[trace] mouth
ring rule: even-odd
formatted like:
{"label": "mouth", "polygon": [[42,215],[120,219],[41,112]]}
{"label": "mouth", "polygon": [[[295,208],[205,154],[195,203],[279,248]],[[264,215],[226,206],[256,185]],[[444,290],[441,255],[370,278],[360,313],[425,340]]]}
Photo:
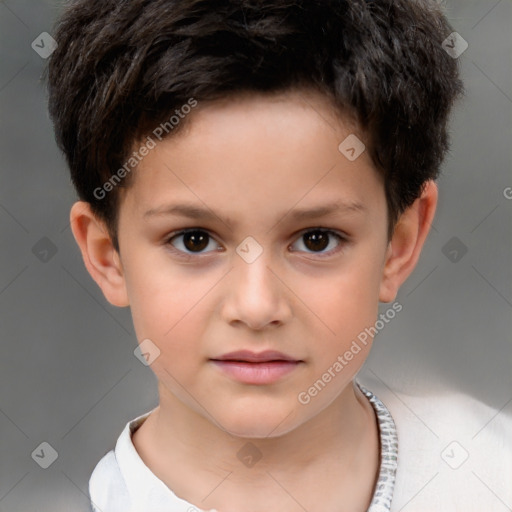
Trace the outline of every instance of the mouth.
{"label": "mouth", "polygon": [[275,351],[266,351],[258,353],[254,353],[249,351],[238,351],[226,354],[210,360],[222,373],[235,380],[245,384],[262,385],[274,383],[295,370],[303,361],[282,353]]}
{"label": "mouth", "polygon": [[213,361],[227,361],[234,362],[257,363],[284,362],[300,362],[302,361],[286,354],[276,351],[269,350],[257,353],[246,350],[240,350],[242,351],[231,352],[213,359]]}

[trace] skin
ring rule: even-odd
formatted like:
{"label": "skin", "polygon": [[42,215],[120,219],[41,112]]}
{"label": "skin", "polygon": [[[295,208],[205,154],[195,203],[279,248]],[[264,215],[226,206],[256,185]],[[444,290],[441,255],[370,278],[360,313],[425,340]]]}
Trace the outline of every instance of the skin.
{"label": "skin", "polygon": [[[193,112],[187,129],[158,143],[135,171],[134,184],[122,194],[119,222],[120,256],[113,248],[105,227],[92,213],[87,203],[79,201],[71,207],[71,226],[88,270],[112,305],[131,308],[137,340],[151,339],[161,352],[151,365],[158,380],[160,404],[133,436],[133,443],[145,464],[180,497],[202,509],[215,508],[221,512],[326,511],[365,511],[369,505],[378,473],[378,428],[372,407],[352,381],[371,350],[372,339],[306,406],[298,401],[298,394],[309,389],[364,330],[376,322],[379,302],[391,302],[417,262],[435,212],[438,187],[430,181],[417,201],[401,215],[390,242],[387,238],[386,202],[383,182],[365,150],[355,161],[349,161],[337,147],[351,132],[365,140],[348,118],[334,115],[334,109],[322,95],[306,90],[270,96],[244,95],[213,103],[201,104]],[[258,352],[268,349],[278,350],[303,361],[292,373],[269,385],[245,385],[226,376],[209,359],[240,348]],[[145,211],[181,201],[214,211],[214,220],[199,220],[167,215],[144,217]],[[332,201],[359,202],[363,209],[346,209],[320,218],[292,220],[290,210],[321,206]],[[235,250],[248,235],[254,238],[264,251],[254,262],[246,263]],[[301,236],[319,227],[345,236],[344,241],[330,234],[325,248],[319,248]],[[186,228],[198,228],[210,235],[196,253],[194,243],[172,234]],[[245,467],[236,454],[249,441],[258,448],[262,458],[252,467]]]}

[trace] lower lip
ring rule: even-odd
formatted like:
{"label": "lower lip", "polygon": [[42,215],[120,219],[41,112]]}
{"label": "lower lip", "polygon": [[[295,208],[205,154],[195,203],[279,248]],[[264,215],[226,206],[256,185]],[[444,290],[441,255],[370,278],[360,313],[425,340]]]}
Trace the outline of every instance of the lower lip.
{"label": "lower lip", "polygon": [[246,384],[270,384],[277,381],[297,368],[300,362],[284,361],[279,361],[255,363],[232,361],[226,361],[212,360],[223,372],[234,379]]}

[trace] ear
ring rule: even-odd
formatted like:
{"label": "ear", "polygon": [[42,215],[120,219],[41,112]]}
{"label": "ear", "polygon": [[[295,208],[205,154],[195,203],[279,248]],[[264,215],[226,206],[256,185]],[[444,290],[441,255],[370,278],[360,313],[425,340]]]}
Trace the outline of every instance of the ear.
{"label": "ear", "polygon": [[437,205],[438,193],[437,186],[434,181],[428,181],[425,185],[421,195],[400,217],[397,223],[391,240],[388,245],[380,287],[379,301],[390,302],[395,299],[399,289],[416,266],[424,243],[432,223]]}
{"label": "ear", "polygon": [[70,213],[70,220],[72,232],[81,252],[86,267],[91,276],[101,289],[107,300],[113,305],[120,307],[128,306],[129,302],[123,269],[119,255],[113,246],[112,242],[104,223],[94,215],[88,202],[80,201],[73,204]]}

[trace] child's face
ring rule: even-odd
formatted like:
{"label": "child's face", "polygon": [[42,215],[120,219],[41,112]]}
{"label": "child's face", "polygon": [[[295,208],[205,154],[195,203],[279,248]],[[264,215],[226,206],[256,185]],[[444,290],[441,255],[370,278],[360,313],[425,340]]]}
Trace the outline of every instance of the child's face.
{"label": "child's face", "polygon": [[[376,323],[379,300],[394,300],[384,272],[388,256],[386,203],[383,181],[373,167],[366,151],[352,162],[337,148],[353,130],[334,119],[331,106],[317,94],[289,94],[272,98],[253,97],[195,109],[190,130],[157,143],[135,171],[134,183],[121,202],[119,229],[122,282],[131,310],[138,341],[150,339],[161,352],[151,365],[159,381],[161,404],[170,396],[232,434],[249,437],[276,436],[292,430],[323,411],[347,387],[367,357],[372,342],[358,343],[361,349],[314,397],[308,391],[345,353],[360,333]],[[285,373],[279,377],[279,369],[238,369],[233,363],[222,366],[212,360],[239,349],[259,353],[267,350],[278,351],[300,362],[284,366]],[[165,212],[182,204],[207,212],[201,219]],[[341,207],[323,216],[296,216],[295,212],[331,207],[335,202]],[[179,235],[179,230],[196,228],[193,236]]]}

